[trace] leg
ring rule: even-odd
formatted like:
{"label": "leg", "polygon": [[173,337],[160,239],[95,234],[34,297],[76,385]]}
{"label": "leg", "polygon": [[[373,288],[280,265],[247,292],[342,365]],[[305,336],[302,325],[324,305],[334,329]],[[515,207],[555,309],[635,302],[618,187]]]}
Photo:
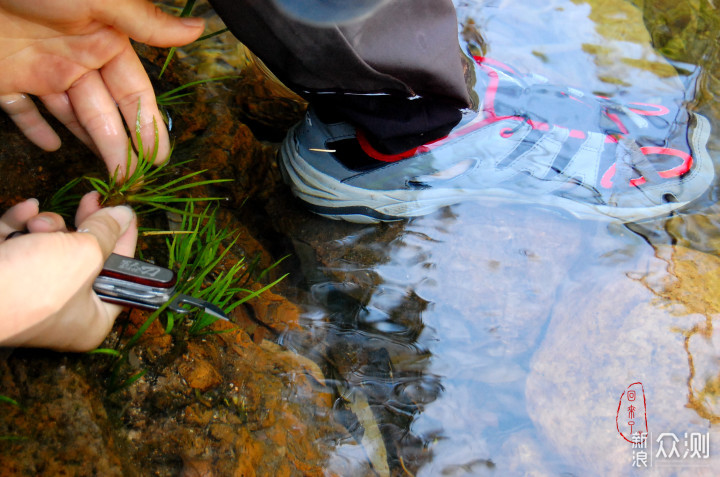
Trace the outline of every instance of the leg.
{"label": "leg", "polygon": [[279,153],[281,170],[297,196],[318,214],[362,223],[416,217],[465,200],[505,200],[561,208],[579,217],[627,222],[665,215],[687,205],[706,192],[714,178],[714,165],[705,147],[710,133],[709,121],[677,104],[624,103],[561,85],[549,85],[540,76],[520,72],[496,60],[476,57],[472,69],[477,81],[474,90],[482,98],[478,111],[457,109],[468,104],[454,11],[449,0],[392,0],[365,20],[338,27],[314,27],[285,18],[266,0],[211,0],[230,28],[288,84],[311,101],[312,107],[303,121],[290,131]]}
{"label": "leg", "polygon": [[364,130],[375,144],[389,152],[407,149],[444,135],[460,120],[459,108],[467,107],[469,100],[465,82],[457,31],[457,20],[452,2],[448,0],[394,0],[367,19],[338,27],[320,27],[308,25],[288,18],[268,0],[211,0],[213,6],[236,37],[251,49],[283,82],[310,101],[322,116],[346,120]]}

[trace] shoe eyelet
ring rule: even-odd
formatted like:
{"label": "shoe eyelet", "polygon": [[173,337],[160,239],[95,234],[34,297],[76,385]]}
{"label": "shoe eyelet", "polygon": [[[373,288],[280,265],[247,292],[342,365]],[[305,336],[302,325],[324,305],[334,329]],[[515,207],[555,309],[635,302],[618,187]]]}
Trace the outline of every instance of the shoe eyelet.
{"label": "shoe eyelet", "polygon": [[633,102],[629,105],[640,106],[640,108],[627,108],[631,111],[642,116],[662,116],[666,115],[670,112],[669,108],[662,105],[646,103],[638,102]]}
{"label": "shoe eyelet", "polygon": [[504,128],[499,132],[500,136],[504,138],[508,138],[512,136],[514,132],[514,129],[510,128]]}

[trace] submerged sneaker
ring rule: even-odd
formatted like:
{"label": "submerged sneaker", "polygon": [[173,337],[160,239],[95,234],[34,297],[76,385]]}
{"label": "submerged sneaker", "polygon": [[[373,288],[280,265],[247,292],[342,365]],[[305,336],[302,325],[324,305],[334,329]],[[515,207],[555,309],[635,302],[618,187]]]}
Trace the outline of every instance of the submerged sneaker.
{"label": "submerged sneaker", "polygon": [[324,123],[310,108],[305,119],[288,133],[279,156],[285,180],[312,211],[327,217],[363,223],[395,220],[424,215],[446,206],[470,199],[494,199],[559,207],[581,218],[596,218],[629,222],[665,215],[703,195],[714,179],[714,167],[705,146],[711,129],[707,119],[674,104],[619,103],[570,88],[547,85],[545,79],[535,75],[520,75],[502,63],[475,57],[477,77],[483,81],[484,91],[480,112],[464,111],[464,119],[445,137],[400,154],[388,155],[376,151],[360,132],[347,123]]}

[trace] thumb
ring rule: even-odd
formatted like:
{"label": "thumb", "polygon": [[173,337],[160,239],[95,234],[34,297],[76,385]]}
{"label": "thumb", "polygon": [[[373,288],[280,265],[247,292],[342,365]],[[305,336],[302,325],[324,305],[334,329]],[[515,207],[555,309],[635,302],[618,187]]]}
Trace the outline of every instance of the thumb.
{"label": "thumb", "polygon": [[127,206],[117,206],[104,208],[92,214],[83,221],[78,227],[77,232],[83,233],[87,233],[95,237],[100,247],[104,260],[107,259],[114,250],[119,239],[124,236],[134,222],[135,216],[133,210]]}
{"label": "thumb", "polygon": [[199,18],[179,18],[164,12],[152,3],[146,0],[129,0],[110,2],[102,0],[91,0],[91,7],[93,11],[93,18],[113,27],[139,42],[154,46],[162,47],[179,46],[187,44],[197,39],[202,33],[204,29],[204,21]]}

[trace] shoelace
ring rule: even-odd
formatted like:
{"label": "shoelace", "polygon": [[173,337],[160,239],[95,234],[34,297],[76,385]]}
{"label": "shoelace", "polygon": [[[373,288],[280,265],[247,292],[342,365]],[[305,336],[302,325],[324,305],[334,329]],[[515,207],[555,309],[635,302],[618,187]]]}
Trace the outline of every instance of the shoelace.
{"label": "shoelace", "polygon": [[615,173],[613,179],[613,183],[608,201],[608,205],[617,206],[620,197],[627,194],[628,191],[634,188],[642,191],[643,187],[631,185],[631,180],[638,174],[645,178],[646,184],[657,184],[662,178],[635,141],[626,137],[619,137],[615,155]]}

